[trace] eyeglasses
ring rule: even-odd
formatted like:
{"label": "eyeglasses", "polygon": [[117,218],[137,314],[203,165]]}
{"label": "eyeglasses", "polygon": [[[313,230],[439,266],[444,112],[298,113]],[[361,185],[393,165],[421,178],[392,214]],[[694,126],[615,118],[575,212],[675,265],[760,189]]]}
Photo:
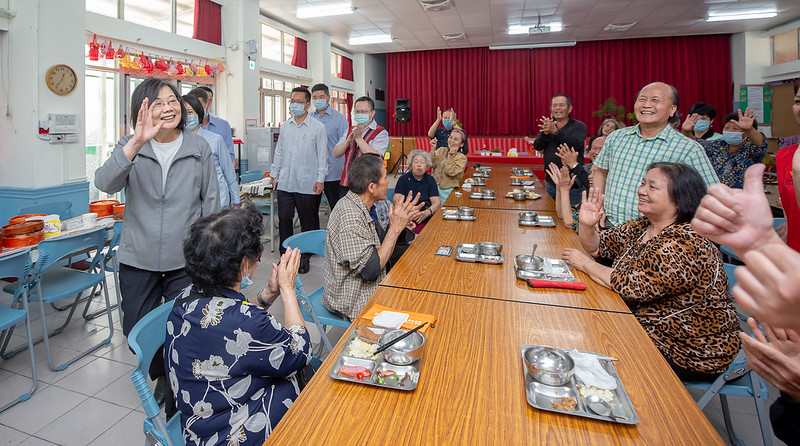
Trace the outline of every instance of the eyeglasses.
{"label": "eyeglasses", "polygon": [[[177,106],[180,102],[175,98],[171,98],[171,99],[167,101],[166,105],[168,105],[173,108]],[[154,109],[158,109],[162,108],[165,104],[162,100],[157,100],[153,101]]]}

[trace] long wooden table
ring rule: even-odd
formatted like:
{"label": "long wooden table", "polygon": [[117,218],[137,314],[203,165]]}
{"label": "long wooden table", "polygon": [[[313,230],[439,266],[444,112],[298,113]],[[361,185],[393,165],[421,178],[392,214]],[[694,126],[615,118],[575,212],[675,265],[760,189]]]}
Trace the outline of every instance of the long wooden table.
{"label": "long wooden table", "polygon": [[[560,258],[565,247],[580,247],[579,240],[572,230],[563,226],[558,220],[556,228],[523,227],[518,224],[518,212],[510,210],[476,209],[476,221],[445,220],[436,213],[381,284],[386,286],[474,296],[513,301],[622,312],[629,312],[628,307],[617,294],[595,283],[585,274],[579,271],[573,271],[577,279],[587,285],[587,291],[545,288],[531,288],[523,281],[515,277],[514,258],[517,254],[530,254],[534,243],[538,243],[537,255],[552,258]],[[474,243],[479,241],[496,242],[503,245],[504,263],[499,265],[455,261],[455,247],[460,243]],[[454,247],[454,253],[448,257],[434,255],[440,245],[450,245]],[[555,217],[555,213],[540,212]]]}
{"label": "long wooden table", "polygon": [[[486,179],[486,186],[473,186],[471,191],[459,188],[453,191],[443,205],[448,206],[468,206],[478,208],[531,210],[555,210],[554,200],[549,197],[542,183],[533,176],[535,191],[542,196],[535,200],[516,201],[505,196],[509,192],[515,189],[522,189],[522,186],[511,186],[511,166],[494,166],[491,171],[490,178]],[[470,193],[486,189],[495,190],[496,196],[495,200],[474,199],[470,198]],[[464,179],[471,177],[475,170],[472,166],[465,170]],[[461,193],[460,198],[455,192]]]}
{"label": "long wooden table", "polygon": [[[369,303],[433,314],[439,318],[434,328],[428,330],[418,387],[410,393],[335,380],[327,375],[345,342],[343,338],[270,436],[266,444],[527,444],[723,444],[721,439],[651,342],[632,315],[436,294],[381,286]],[[638,415],[639,424],[626,425],[536,410],[527,404],[520,350],[522,344],[541,344],[601,353],[618,358],[615,367]]]}

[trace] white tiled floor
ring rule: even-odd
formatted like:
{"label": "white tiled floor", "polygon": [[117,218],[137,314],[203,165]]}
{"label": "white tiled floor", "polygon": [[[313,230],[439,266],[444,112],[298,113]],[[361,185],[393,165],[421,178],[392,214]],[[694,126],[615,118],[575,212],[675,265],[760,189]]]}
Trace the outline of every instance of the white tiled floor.
{"label": "white tiled floor", "polygon": [[[59,373],[48,368],[43,342],[35,346],[39,384],[33,398],[0,413],[0,446],[25,445],[89,445],[140,446],[143,442],[142,425],[145,415],[129,375],[136,363],[135,357],[128,349],[124,337],[119,330],[118,312],[114,309],[113,316],[115,332],[110,345],[104,346]],[[62,334],[55,336],[51,342],[55,361],[63,360],[107,336],[107,322],[104,315],[88,323],[78,315]],[[30,385],[29,355],[23,352],[7,360],[0,360],[0,406],[14,398]],[[730,401],[737,433],[749,445],[763,444],[754,404],[749,398],[730,397]],[[244,291],[247,296],[265,287],[272,262],[278,260],[278,251],[270,252],[267,245],[252,286]],[[316,256],[312,258],[310,273],[302,276],[307,293],[322,285],[322,260]],[[718,397],[703,411],[727,443],[727,438]],[[63,313],[56,312],[47,306],[48,322],[51,329],[63,322]],[[36,336],[42,331],[38,311],[34,311],[33,329]],[[20,331],[14,334],[13,344],[20,345],[26,341],[21,335],[23,328],[19,325]],[[270,309],[280,321],[283,314],[279,301]],[[315,344],[319,341],[319,336],[312,324],[309,328]],[[769,384],[770,404],[777,396],[777,390]],[[113,281],[109,276],[111,299],[116,299]],[[5,293],[0,292],[0,302],[6,303],[10,300]],[[327,216],[322,216],[322,227],[326,224]],[[679,434],[665,432],[665,436]],[[98,308],[99,304],[93,303],[92,308]],[[782,443],[774,438],[775,445]],[[700,395],[693,391],[695,399]]]}

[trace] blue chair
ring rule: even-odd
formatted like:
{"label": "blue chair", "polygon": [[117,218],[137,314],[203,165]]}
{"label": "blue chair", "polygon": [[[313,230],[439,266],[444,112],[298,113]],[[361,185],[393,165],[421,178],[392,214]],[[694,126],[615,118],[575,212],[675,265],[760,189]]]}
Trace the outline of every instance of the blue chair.
{"label": "blue chair", "polygon": [[[112,309],[116,307],[119,313],[120,321],[122,320],[123,316],[121,305],[121,297],[119,283],[119,265],[117,257],[117,253],[122,233],[123,225],[123,221],[115,221],[113,226],[114,230],[112,237],[105,251],[105,255],[100,266],[102,271],[111,272],[114,280],[115,288],[117,299],[117,303],[109,307]],[[88,296],[86,305],[82,315],[85,320],[90,320],[102,314],[106,310],[100,310],[90,314],[87,314],[92,299],[102,291],[94,291]]]}
{"label": "blue chair", "polygon": [[137,322],[127,337],[128,344],[137,356],[137,366],[131,373],[131,378],[140,398],[147,417],[144,421],[143,428],[146,438],[146,444],[151,445],[160,444],[164,446],[184,446],[184,442],[179,411],[166,422],[161,418],[159,407],[147,383],[147,377],[151,362],[154,356],[164,344],[167,331],[166,328],[168,316],[175,302],[169,301],[150,312]]}
{"label": "blue chair", "polygon": [[[735,253],[732,248],[725,245],[721,245],[720,248],[721,253],[731,259],[739,262],[744,263]],[[773,228],[775,229],[782,224],[786,223],[786,219],[781,217],[773,218]]]}
{"label": "blue chair", "polygon": [[[105,256],[103,250],[107,237],[106,227],[101,227],[85,233],[45,240],[38,244],[39,257],[32,272],[34,287],[29,299],[39,301],[44,343],[49,365],[53,371],[65,370],[69,365],[104,345],[109,344],[113,334],[113,320],[109,310],[110,305],[106,281],[105,272],[94,272]],[[48,338],[62,332],[71,319],[84,291],[92,289],[102,283],[107,313],[109,333],[105,339],[58,366],[54,366]],[[63,325],[52,332],[48,333],[44,304],[58,301],[75,295],[69,314]],[[81,271],[59,265],[59,261],[74,255],[91,251],[95,252],[88,271]]]}
{"label": "blue chair", "polygon": [[0,277],[15,278],[22,283],[19,289],[19,299],[22,303],[23,309],[16,309],[0,304],[0,333],[7,331],[4,343],[10,338],[11,334],[8,329],[15,326],[24,320],[26,323],[28,347],[30,356],[32,375],[32,385],[25,393],[0,408],[0,413],[18,403],[30,399],[37,386],[37,377],[31,330],[31,325],[27,292],[28,287],[26,283],[31,266],[30,249],[18,253],[0,257]]}
{"label": "blue chair", "polygon": [[73,218],[72,207],[72,203],[68,201],[56,201],[58,202],[53,202],[20,208],[19,215],[37,213],[48,214],[58,214],[61,220],[65,220]]}
{"label": "blue chair", "polygon": [[[300,309],[304,320],[314,323],[320,333],[321,338],[325,346],[331,351],[333,346],[330,340],[327,336],[325,326],[350,327],[350,322],[328,311],[321,303],[323,292],[323,286],[309,294],[305,292],[302,280],[298,277],[296,281],[296,292],[300,305]],[[315,230],[296,234],[286,239],[283,244],[284,249],[299,248],[301,253],[310,253],[325,257],[325,246],[326,230]]]}
{"label": "blue chair", "polygon": [[248,183],[250,182],[257,181],[264,178],[264,173],[259,170],[251,170],[244,173],[240,175],[240,184]]}

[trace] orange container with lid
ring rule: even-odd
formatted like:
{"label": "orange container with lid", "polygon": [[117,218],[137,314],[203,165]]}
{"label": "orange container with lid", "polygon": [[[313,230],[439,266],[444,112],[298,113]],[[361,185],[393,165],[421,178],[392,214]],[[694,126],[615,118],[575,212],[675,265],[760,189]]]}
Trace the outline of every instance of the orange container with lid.
{"label": "orange container with lid", "polygon": [[19,248],[33,246],[44,240],[44,232],[41,230],[36,232],[22,235],[11,236],[9,237],[4,237],[2,243],[4,248]]}
{"label": "orange container with lid", "polygon": [[25,215],[21,215],[13,217],[9,219],[9,224],[14,224],[21,223],[25,222],[28,218],[35,217],[46,217],[46,214],[23,214]]}
{"label": "orange container with lid", "polygon": [[99,200],[97,201],[90,202],[89,207],[89,213],[97,213],[97,218],[101,218],[113,215],[113,207],[115,204],[119,204],[119,200]]}
{"label": "orange container with lid", "polygon": [[10,224],[2,227],[3,233],[5,237],[24,235],[36,232],[42,230],[44,225],[44,220],[35,220],[33,221],[27,221],[20,223],[14,224]]}
{"label": "orange container with lid", "polygon": [[113,205],[113,219],[116,220],[123,220],[124,216],[125,203],[121,203]]}

